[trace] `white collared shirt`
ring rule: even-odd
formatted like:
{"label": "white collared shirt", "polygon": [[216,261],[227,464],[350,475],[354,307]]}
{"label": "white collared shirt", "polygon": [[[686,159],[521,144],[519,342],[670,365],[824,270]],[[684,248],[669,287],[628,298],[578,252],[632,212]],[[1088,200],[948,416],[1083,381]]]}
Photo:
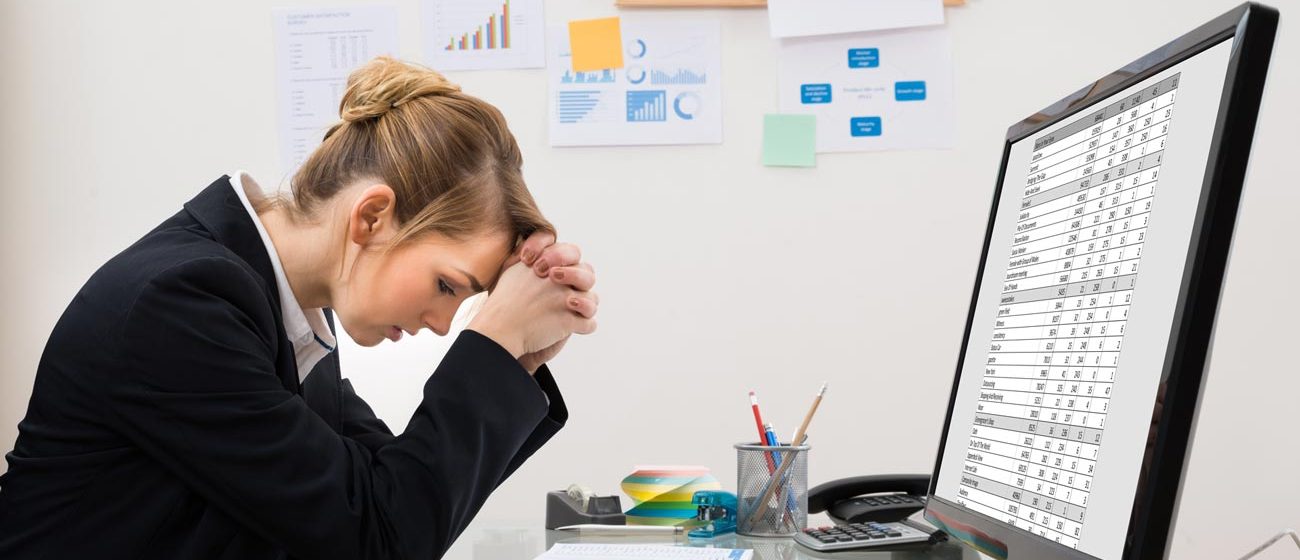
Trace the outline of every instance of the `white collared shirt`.
{"label": "white collared shirt", "polygon": [[319,361],[334,350],[337,342],[326,321],[323,309],[317,308],[304,310],[300,305],[290,286],[274,244],[250,201],[250,197],[263,197],[260,186],[243,170],[232,173],[230,182],[253,222],[270,258],[280,298],[280,305],[287,336],[294,349],[300,383],[304,380]]}

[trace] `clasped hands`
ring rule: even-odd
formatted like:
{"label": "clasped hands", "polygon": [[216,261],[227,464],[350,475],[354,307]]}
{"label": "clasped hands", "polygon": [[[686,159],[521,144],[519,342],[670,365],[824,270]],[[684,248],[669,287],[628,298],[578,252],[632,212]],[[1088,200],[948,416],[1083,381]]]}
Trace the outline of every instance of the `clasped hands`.
{"label": "clasped hands", "polygon": [[497,281],[480,310],[467,327],[492,339],[513,355],[530,375],[558,354],[572,334],[589,334],[596,329],[595,316],[600,299],[592,289],[595,283],[594,271],[590,264],[581,261],[581,252],[576,245],[556,242],[554,234],[538,232],[527,238],[505,262]]}

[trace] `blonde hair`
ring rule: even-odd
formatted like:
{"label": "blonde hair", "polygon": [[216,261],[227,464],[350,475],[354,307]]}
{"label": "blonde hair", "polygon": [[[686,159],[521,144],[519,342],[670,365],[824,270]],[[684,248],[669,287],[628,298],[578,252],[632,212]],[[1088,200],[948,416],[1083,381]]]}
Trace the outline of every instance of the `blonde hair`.
{"label": "blonde hair", "polygon": [[314,216],[317,208],[347,186],[359,180],[379,180],[394,190],[396,197],[395,215],[402,225],[390,248],[432,231],[460,241],[475,233],[503,231],[513,237],[512,248],[538,230],[555,234],[555,229],[543,216],[522,180],[522,155],[499,110],[482,100],[462,92],[459,87],[434,70],[380,56],[350,74],[340,106],[341,121],[329,128],[323,140],[292,177],[290,214],[300,218]]}

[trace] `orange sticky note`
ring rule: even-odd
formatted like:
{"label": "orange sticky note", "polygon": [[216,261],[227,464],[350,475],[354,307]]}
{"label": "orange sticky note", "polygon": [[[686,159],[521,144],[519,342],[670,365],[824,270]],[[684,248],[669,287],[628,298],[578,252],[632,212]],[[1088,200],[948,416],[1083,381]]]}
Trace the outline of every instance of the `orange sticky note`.
{"label": "orange sticky note", "polygon": [[624,67],[623,58],[620,20],[619,16],[596,19],[569,21],[569,33],[573,70],[577,72],[586,72]]}

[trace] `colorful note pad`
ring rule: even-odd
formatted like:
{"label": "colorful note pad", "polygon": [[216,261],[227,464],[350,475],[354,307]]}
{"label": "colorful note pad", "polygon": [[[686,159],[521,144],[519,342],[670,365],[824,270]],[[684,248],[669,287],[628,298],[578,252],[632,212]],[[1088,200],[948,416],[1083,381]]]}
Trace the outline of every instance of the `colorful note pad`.
{"label": "colorful note pad", "polygon": [[768,114],[764,116],[763,165],[772,166],[813,167],[816,162],[816,115],[780,114]]}
{"label": "colorful note pad", "polygon": [[620,20],[619,16],[607,18],[569,21],[569,33],[573,70],[574,72],[586,72],[624,67]]}
{"label": "colorful note pad", "polygon": [[721,484],[705,466],[638,466],[635,471],[622,481],[621,487],[636,505],[626,512],[626,520],[628,525],[676,525],[695,517],[699,508],[692,503],[694,492],[702,490],[721,490]]}

